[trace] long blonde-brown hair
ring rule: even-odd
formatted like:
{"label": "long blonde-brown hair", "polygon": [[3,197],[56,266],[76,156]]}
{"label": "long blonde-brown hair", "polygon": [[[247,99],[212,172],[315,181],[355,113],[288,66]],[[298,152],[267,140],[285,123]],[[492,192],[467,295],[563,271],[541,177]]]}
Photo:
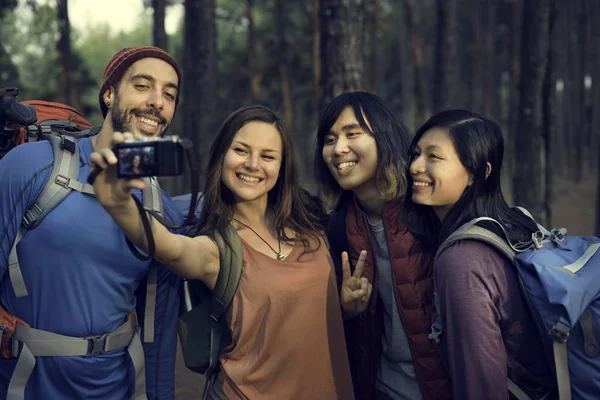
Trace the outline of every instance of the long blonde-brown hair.
{"label": "long blonde-brown hair", "polygon": [[[348,92],[339,95],[328,104],[320,119],[316,139],[316,147],[314,157],[314,174],[325,204],[330,211],[340,206],[352,193],[342,189],[331,173],[322,156],[322,151],[325,139],[342,112],[347,107],[351,107],[362,129],[375,139],[378,157],[378,163],[375,175],[375,183],[382,200],[401,200],[407,191],[407,159],[411,136],[409,129],[397,118],[393,110],[381,99],[376,95],[366,92]],[[370,121],[368,126],[366,120]]]}
{"label": "long blonde-brown hair", "polygon": [[[257,105],[237,109],[224,121],[211,147],[207,169],[202,207],[198,223],[192,234],[197,235],[209,234],[218,230],[225,238],[225,231],[234,214],[235,202],[233,194],[222,182],[223,160],[237,132],[246,124],[252,121],[258,121],[272,124],[280,134],[282,145],[282,160],[278,179],[274,187],[269,191],[267,211],[279,238],[286,243],[292,243],[296,240],[301,240],[306,248],[310,245],[306,237],[318,238],[319,234],[324,228],[324,215],[318,203],[305,191],[299,186],[298,169],[291,138],[280,116],[269,108]],[[294,231],[296,239],[289,237],[286,233],[286,227]]]}

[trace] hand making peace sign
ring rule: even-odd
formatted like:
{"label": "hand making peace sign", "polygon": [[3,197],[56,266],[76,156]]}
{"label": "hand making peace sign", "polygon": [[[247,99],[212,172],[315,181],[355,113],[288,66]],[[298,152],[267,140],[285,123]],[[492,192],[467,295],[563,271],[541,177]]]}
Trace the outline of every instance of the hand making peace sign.
{"label": "hand making peace sign", "polygon": [[364,311],[367,307],[372,291],[372,284],[368,282],[367,278],[362,277],[367,252],[363,250],[360,254],[353,275],[351,273],[349,258],[347,251],[342,253],[342,270],[343,274],[340,301],[345,318],[351,318]]}

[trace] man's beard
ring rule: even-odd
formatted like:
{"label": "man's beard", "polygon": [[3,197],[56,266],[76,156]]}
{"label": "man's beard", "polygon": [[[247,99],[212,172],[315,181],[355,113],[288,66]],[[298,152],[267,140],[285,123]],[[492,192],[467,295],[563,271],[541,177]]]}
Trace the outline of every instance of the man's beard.
{"label": "man's beard", "polygon": [[[129,111],[125,109],[121,109],[120,106],[119,96],[115,96],[114,104],[112,109],[111,118],[113,129],[116,132],[127,132],[134,133],[132,124],[134,116],[139,115],[151,115],[160,120],[160,124],[164,127],[158,136],[162,135],[167,131],[168,125],[165,118],[157,111],[150,109],[146,109],[142,110],[138,109],[133,109]],[[140,129],[143,136],[148,137],[155,137],[153,133]]]}

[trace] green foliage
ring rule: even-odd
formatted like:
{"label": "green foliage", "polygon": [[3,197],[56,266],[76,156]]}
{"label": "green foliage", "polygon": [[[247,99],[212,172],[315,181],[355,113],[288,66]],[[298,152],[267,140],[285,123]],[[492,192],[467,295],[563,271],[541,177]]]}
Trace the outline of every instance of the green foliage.
{"label": "green foliage", "polygon": [[[59,37],[56,9],[54,5],[46,4],[37,4],[35,8],[19,7],[6,16],[2,25],[2,37],[8,39],[3,42],[4,49],[18,70],[20,95],[21,99],[32,99],[57,100],[59,96],[60,66],[58,53],[56,48]],[[89,72],[79,53],[73,48],[72,55],[72,80],[75,85],[75,105],[84,110],[89,107],[81,100],[82,96],[94,83],[90,76]]]}
{"label": "green foliage", "polygon": [[85,103],[89,105],[89,109],[86,110],[86,115],[93,124],[101,124],[102,118],[98,105],[98,91],[101,85],[102,77],[108,61],[120,50],[126,47],[151,44],[152,33],[150,19],[147,17],[139,20],[138,24],[129,32],[113,32],[109,25],[105,24],[99,24],[90,26],[88,30],[80,34],[78,40],[74,43],[74,47],[81,56],[83,62],[89,70],[92,81],[91,85],[84,95]]}
{"label": "green foliage", "polygon": [[[51,99],[56,97],[57,91],[59,68],[56,44],[59,36],[55,8],[48,5],[38,5],[34,11],[23,7],[17,8],[3,24],[3,38],[7,38],[3,44],[6,51],[11,56],[19,71],[21,83],[20,89],[22,98],[38,98]],[[6,32],[12,32],[8,36]]]}
{"label": "green foliage", "polygon": [[[39,99],[54,100],[58,98],[58,91],[60,68],[56,45],[59,37],[55,6],[51,4],[38,4],[33,8],[21,6],[12,11],[8,11],[0,27],[0,34],[3,39],[2,44],[9,57],[2,58],[2,46],[0,46],[0,83],[18,85],[17,77],[20,77],[20,90],[22,99]],[[102,120],[98,105],[98,91],[106,64],[115,53],[125,47],[151,44],[152,36],[151,14],[144,10],[132,30],[115,32],[109,25],[101,23],[92,25],[84,32],[79,32],[72,27],[72,51],[73,79],[78,100],[76,104],[92,123],[100,124]],[[9,62],[14,66],[10,73]]]}
{"label": "green foliage", "polygon": [[0,1],[0,22],[8,12],[12,10],[17,6],[18,2],[18,0],[4,0]]}

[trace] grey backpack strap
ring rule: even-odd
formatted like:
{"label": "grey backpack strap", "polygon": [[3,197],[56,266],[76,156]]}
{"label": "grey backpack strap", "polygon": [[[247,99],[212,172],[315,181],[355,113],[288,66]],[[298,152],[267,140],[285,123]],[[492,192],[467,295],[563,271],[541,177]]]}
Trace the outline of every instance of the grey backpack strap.
{"label": "grey backpack strap", "polygon": [[80,167],[79,154],[75,139],[68,136],[61,136],[49,135],[48,139],[52,145],[54,157],[53,166],[48,180],[33,204],[24,214],[22,224],[17,234],[9,255],[9,274],[16,297],[25,297],[28,293],[23,279],[17,254],[17,246],[27,230],[37,227],[49,212],[61,203],[72,190],[76,190],[86,193],[91,190],[92,195],[93,191],[90,185],[84,185],[77,181]]}
{"label": "grey backpack strap", "polygon": [[[437,261],[442,252],[455,243],[461,240],[477,240],[488,244],[499,251],[512,262],[517,252],[525,251],[520,248],[523,244],[518,244],[514,245],[510,243],[508,234],[500,223],[492,218],[481,217],[472,220],[460,227],[454,232],[439,246],[434,259],[434,267],[437,263]],[[429,338],[439,343],[444,327],[444,322],[440,312],[440,305],[435,276],[434,274],[434,305],[436,312],[436,317],[432,325]],[[497,224],[501,229],[505,237],[504,239],[490,231],[477,225],[477,223],[485,221]]]}
{"label": "grey backpack strap", "polygon": [[242,246],[240,238],[233,226],[228,225],[226,233],[228,241],[232,246],[229,248],[226,241],[217,233],[214,238],[219,249],[220,267],[218,278],[213,293],[213,301],[211,314],[211,318],[218,322],[228,309],[232,301],[238,286],[242,271]]}
{"label": "grey backpack strap", "polygon": [[[146,298],[144,316],[143,343],[151,343],[154,341],[155,315],[157,288],[158,268],[157,261],[153,260],[150,265],[146,281]],[[162,216],[164,215],[162,204],[162,199],[160,186],[156,178],[150,177],[146,179],[146,186],[142,193],[144,208],[155,212]]]}
{"label": "grey backpack strap", "polygon": [[[206,381],[210,381],[217,370],[219,363],[219,358],[221,350],[221,342],[222,336],[230,329],[223,323],[219,323],[227,311],[231,304],[238,287],[242,272],[243,266],[243,253],[242,244],[236,230],[229,224],[226,233],[231,248],[220,234],[215,233],[214,239],[219,249],[219,258],[220,264],[218,277],[213,292],[213,299],[210,316],[213,321],[211,332],[210,355],[209,365],[205,373]],[[207,384],[205,390],[209,389]]]}
{"label": "grey backpack strap", "polygon": [[[453,244],[461,240],[476,240],[488,244],[505,256],[511,263],[514,263],[514,259],[517,254],[531,248],[534,244],[512,244],[506,231],[502,225],[497,221],[493,219],[485,217],[481,217],[473,220],[463,225],[448,237],[440,246],[435,257],[436,262],[441,253]],[[432,334],[429,336],[439,344],[439,337],[443,332],[444,321],[440,314],[439,301],[436,288],[435,305],[437,312],[437,318],[432,327]],[[518,400],[531,400],[512,380],[508,379],[507,384],[508,391],[514,395]],[[503,233],[504,239],[488,229],[475,225],[481,221],[486,221],[494,223],[500,227]],[[435,277],[434,279],[434,288],[435,286]]]}
{"label": "grey backpack strap", "polygon": [[[435,256],[435,263],[443,251],[458,241],[471,239],[480,241],[490,245],[499,251],[512,262],[516,253],[528,250],[520,244],[511,244],[508,234],[500,223],[492,218],[480,217],[473,220],[461,226],[446,239],[439,247]],[[499,226],[504,234],[504,239],[489,230],[476,225],[478,223],[483,221],[492,222]]]}

